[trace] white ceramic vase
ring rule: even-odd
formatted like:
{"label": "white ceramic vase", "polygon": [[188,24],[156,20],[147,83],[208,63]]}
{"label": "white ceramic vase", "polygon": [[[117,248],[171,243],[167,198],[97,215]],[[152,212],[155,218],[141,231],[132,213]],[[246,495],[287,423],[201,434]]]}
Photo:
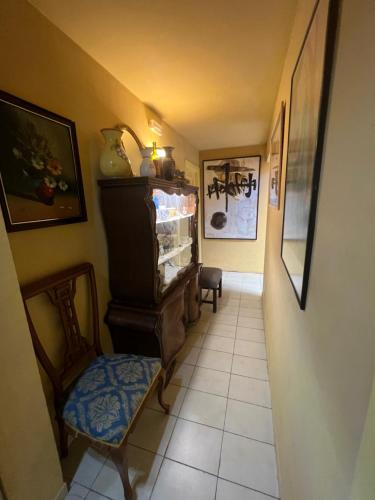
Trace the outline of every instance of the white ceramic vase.
{"label": "white ceramic vase", "polygon": [[102,174],[107,177],[132,177],[133,175],[130,163],[123,145],[121,139],[123,132],[119,129],[102,129],[101,132],[105,140],[105,145],[100,158],[100,169]]}
{"label": "white ceramic vase", "polygon": [[142,162],[140,168],[140,176],[155,177],[156,175],[156,169],[153,160],[151,159],[151,155],[153,151],[153,147],[146,147],[141,150],[142,158]]}

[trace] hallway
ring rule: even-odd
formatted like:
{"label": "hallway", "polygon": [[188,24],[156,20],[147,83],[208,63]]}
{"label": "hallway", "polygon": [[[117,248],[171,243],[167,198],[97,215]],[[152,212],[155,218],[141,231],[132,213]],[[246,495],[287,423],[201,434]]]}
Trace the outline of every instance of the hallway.
{"label": "hallway", "polygon": [[[262,275],[225,272],[223,279],[223,296],[220,300],[217,314],[212,314],[212,305],[204,304],[200,322],[190,329],[186,346],[181,356],[174,376],[166,392],[166,398],[172,405],[170,416],[164,416],[155,398],[150,401],[130,439],[129,454],[131,481],[139,500],[231,500],[269,500],[278,496],[278,488],[269,386],[261,299]],[[72,488],[67,499],[107,500],[123,500],[121,481],[111,461],[90,448],[79,462],[85,443],[73,442],[71,454],[64,466],[67,479],[72,479]]]}
{"label": "hallway", "polygon": [[[375,500],[375,481],[375,230],[375,146],[375,0],[265,0],[157,2],[82,0],[3,0],[0,4],[0,63],[7,70],[0,73],[0,395],[0,500],[124,500],[124,490],[127,500]],[[211,304],[200,303],[201,290],[219,285],[223,271],[223,293],[215,315]],[[158,382],[171,409],[161,407],[153,391]],[[103,454],[102,445],[122,444],[130,463],[108,447]],[[66,426],[77,433],[66,441]],[[106,368],[98,375],[95,365],[103,362]],[[162,384],[167,372],[171,379],[166,389]],[[107,367],[122,364],[113,374]]]}

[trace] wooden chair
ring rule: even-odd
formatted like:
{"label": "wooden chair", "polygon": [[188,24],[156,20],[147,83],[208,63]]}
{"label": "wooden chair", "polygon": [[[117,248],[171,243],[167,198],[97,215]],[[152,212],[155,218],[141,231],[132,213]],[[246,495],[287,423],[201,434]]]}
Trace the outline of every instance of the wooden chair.
{"label": "wooden chair", "polygon": [[[217,311],[217,291],[220,298],[222,295],[222,270],[218,268],[210,267],[202,267],[199,280],[200,287],[200,291],[201,303],[206,303],[213,304],[213,312],[216,313]],[[212,290],[213,296],[213,301],[206,300],[208,298],[202,299],[202,289]]]}
{"label": "wooden chair", "polygon": [[[84,263],[23,286],[21,289],[35,353],[40,363],[46,372],[52,384],[56,417],[59,431],[59,444],[61,457],[67,456],[68,450],[67,431],[83,434],[109,452],[120,473],[126,500],[132,500],[133,496],[128,474],[128,466],[126,450],[128,436],[132,431],[149,395],[158,387],[159,402],[167,414],[170,407],[165,404],[162,397],[165,383],[165,374],[159,358],[149,358],[127,354],[103,354],[100,343],[96,286],[93,266],[89,263]],[[57,309],[61,321],[65,347],[63,367],[58,370],[52,363],[37,334],[27,303],[29,299],[43,293],[47,294],[51,302]],[[81,333],[75,303],[77,277],[87,276],[89,282],[92,322],[92,345]]]}

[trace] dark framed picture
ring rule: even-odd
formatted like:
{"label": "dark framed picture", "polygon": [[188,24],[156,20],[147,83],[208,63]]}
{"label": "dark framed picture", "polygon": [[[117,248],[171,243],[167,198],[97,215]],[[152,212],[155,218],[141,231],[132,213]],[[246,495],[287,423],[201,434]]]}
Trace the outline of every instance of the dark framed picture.
{"label": "dark framed picture", "polygon": [[301,309],[305,309],[312,253],[318,193],[324,138],[331,72],[333,60],[336,29],[338,17],[338,0],[319,0],[315,6],[292,77],[289,122],[288,153],[287,159],[281,256],[297,297]]}
{"label": "dark framed picture", "polygon": [[30,229],[69,223],[82,222],[87,220],[78,149],[75,126],[74,122],[1,91],[0,93],[0,202],[8,232]]}
{"label": "dark framed picture", "polygon": [[204,204],[203,208],[204,230],[204,237],[208,239],[232,239],[257,240],[257,229],[260,173],[261,156],[248,156],[246,157],[228,158],[203,161],[203,174]]}
{"label": "dark framed picture", "polygon": [[269,205],[278,209],[280,208],[280,190],[282,167],[283,145],[284,130],[285,110],[285,104],[284,100],[281,104],[281,108],[271,136],[270,149],[270,173],[269,196]]}

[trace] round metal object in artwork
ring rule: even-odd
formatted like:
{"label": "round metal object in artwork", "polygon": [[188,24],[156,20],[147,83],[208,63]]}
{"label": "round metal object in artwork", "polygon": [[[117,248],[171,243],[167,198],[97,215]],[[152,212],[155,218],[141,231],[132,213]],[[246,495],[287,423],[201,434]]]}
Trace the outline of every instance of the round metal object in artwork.
{"label": "round metal object in artwork", "polygon": [[227,218],[224,212],[215,212],[212,216],[211,221],[211,223],[210,221],[212,227],[218,230],[221,230],[226,226],[227,222]]}

